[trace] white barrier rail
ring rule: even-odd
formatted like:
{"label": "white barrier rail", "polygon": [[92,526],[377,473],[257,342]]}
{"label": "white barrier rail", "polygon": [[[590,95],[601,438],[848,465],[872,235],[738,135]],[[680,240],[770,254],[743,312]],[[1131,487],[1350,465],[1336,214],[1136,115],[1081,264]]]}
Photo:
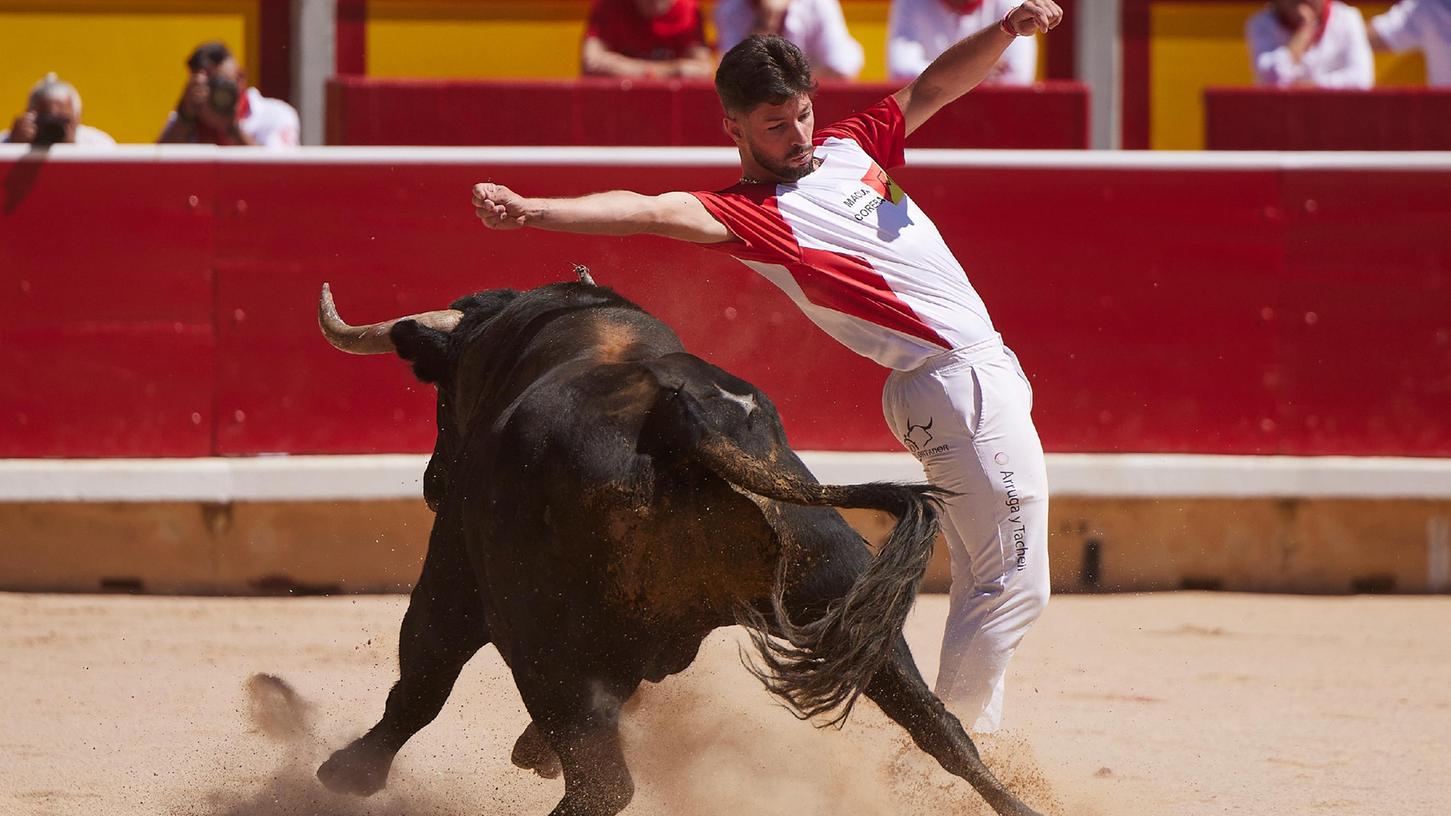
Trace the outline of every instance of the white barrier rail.
{"label": "white barrier rail", "polygon": [[[340,455],[178,459],[0,459],[0,502],[149,502],[352,501],[419,498],[426,455]],[[1358,457],[1219,456],[1162,454],[1048,454],[1049,480],[1053,496],[1102,497],[1424,499],[1451,499],[1451,459]],[[850,483],[878,480],[918,481],[924,478],[919,464],[906,453],[868,452],[802,452],[804,461],[823,482]]]}
{"label": "white barrier rail", "polygon": [[[283,151],[251,147],[218,147],[214,145],[120,145],[110,149],[61,145],[38,151],[23,145],[0,145],[0,160],[26,159],[53,162],[198,162],[288,164],[459,164],[480,167],[522,164],[580,166],[714,166],[734,168],[739,164],[736,149],[726,147],[419,147],[313,146]],[[907,149],[905,165],[911,167],[1017,167],[1037,169],[1196,170],[1205,171],[1284,170],[1332,170],[1451,171],[1451,152],[1427,151],[1115,151],[1062,150]]]}

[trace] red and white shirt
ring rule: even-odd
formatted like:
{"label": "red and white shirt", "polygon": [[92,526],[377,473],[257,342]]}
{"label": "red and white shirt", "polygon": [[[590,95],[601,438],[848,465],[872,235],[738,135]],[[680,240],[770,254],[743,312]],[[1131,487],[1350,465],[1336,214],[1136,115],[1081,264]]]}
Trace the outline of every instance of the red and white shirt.
{"label": "red and white shirt", "polygon": [[608,50],[636,59],[665,60],[686,58],[693,48],[705,45],[703,22],[696,0],[676,0],[666,12],[658,17],[648,18],[642,15],[633,0],[593,0],[587,20],[585,38],[599,38]]}
{"label": "red and white shirt", "polygon": [[816,325],[852,350],[892,369],[909,370],[938,353],[972,344],[996,335],[985,306],[931,220],[884,171],[902,164],[906,122],[894,98],[889,96],[873,107],[818,131],[814,140],[818,169],[792,184],[742,183],[722,191],[692,193],[735,237],[731,241],[707,245],[735,257],[780,287]]}

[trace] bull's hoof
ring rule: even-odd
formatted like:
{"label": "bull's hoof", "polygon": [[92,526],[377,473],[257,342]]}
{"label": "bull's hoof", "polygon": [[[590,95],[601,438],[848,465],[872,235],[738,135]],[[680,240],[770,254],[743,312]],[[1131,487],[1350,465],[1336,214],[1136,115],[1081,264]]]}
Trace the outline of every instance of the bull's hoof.
{"label": "bull's hoof", "polygon": [[336,752],[317,771],[317,777],[327,789],[335,793],[362,796],[370,796],[385,787],[393,756],[384,754],[359,743],[355,743]]}
{"label": "bull's hoof", "polygon": [[560,761],[553,749],[547,744],[535,723],[531,722],[517,740],[511,755],[511,760],[514,765],[520,768],[533,771],[541,777],[547,779],[557,778],[562,772]]}

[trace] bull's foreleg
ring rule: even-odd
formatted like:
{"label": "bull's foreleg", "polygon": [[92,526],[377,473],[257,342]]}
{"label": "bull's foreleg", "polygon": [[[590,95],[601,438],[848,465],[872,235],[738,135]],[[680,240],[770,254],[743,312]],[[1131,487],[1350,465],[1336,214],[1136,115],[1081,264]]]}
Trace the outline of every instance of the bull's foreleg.
{"label": "bull's foreleg", "polygon": [[982,761],[976,747],[959,721],[929,689],[916,667],[904,638],[898,635],[891,658],[876,674],[864,693],[890,717],[904,727],[918,746],[938,761],[945,770],[968,781],[997,813],[1006,816],[1038,816],[1037,812],[1027,806],[1003,786]]}
{"label": "bull's foreleg", "polygon": [[490,639],[474,577],[460,545],[447,546],[434,537],[401,627],[399,649],[400,678],[389,692],[383,717],[371,730],[345,748],[336,752],[318,769],[317,776],[332,792],[371,795],[384,787],[394,756],[408,740],[438,715],[464,665]]}
{"label": "bull's foreleg", "polygon": [[539,733],[557,755],[564,774],[565,794],[550,816],[613,816],[624,810],[634,796],[634,784],[622,751],[618,726],[621,706],[633,692],[640,680],[614,682],[571,678],[562,686],[539,685],[537,689],[521,690]]}

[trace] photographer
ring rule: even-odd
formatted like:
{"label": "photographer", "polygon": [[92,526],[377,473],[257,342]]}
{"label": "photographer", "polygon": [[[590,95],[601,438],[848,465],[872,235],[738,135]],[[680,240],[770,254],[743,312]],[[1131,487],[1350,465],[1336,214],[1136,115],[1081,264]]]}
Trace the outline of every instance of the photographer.
{"label": "photographer", "polygon": [[209,42],[196,47],[186,62],[189,78],[176,107],[159,138],[159,143],[196,143],[226,145],[257,145],[276,148],[294,147],[298,145],[299,120],[296,111],[287,102],[264,97],[258,90],[247,86],[245,75],[226,46],[219,42]]}
{"label": "photographer", "polygon": [[40,147],[60,143],[88,146],[115,146],[114,139],[99,129],[80,124],[81,102],[79,94],[73,86],[58,79],[55,73],[49,73],[31,89],[26,111],[15,119],[10,129],[0,132],[0,143],[27,143]]}

